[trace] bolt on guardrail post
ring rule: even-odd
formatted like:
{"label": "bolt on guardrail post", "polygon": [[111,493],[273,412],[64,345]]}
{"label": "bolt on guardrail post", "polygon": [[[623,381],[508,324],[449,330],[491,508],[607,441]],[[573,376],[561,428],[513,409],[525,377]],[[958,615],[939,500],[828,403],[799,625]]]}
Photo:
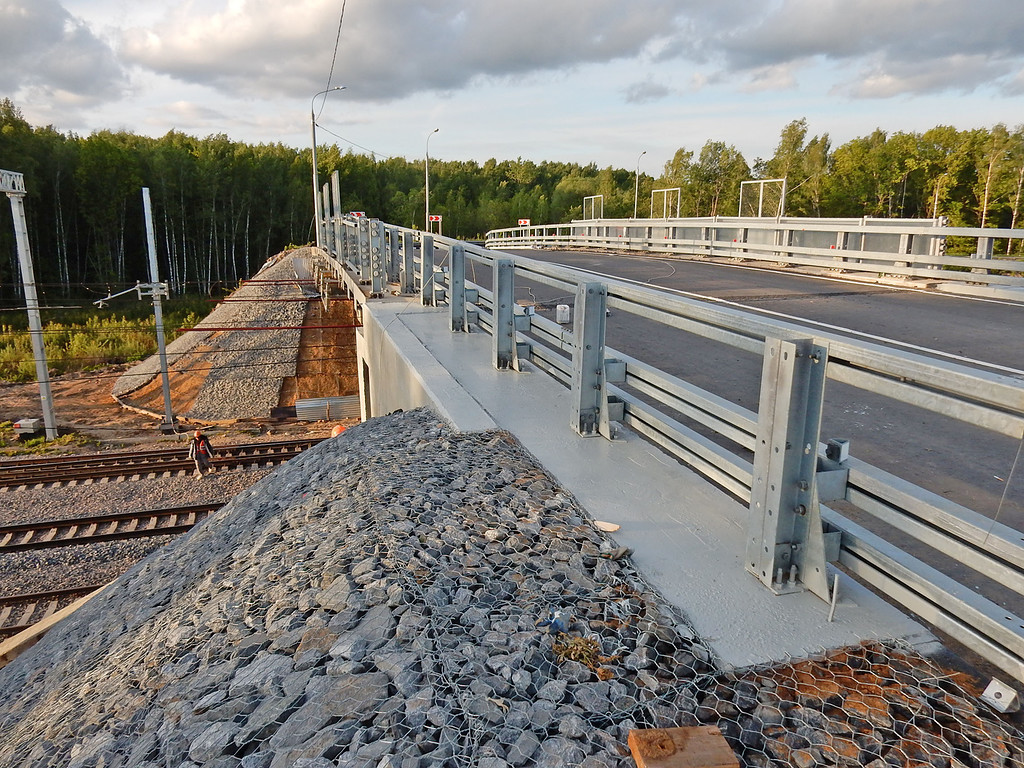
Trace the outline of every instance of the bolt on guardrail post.
{"label": "bolt on guardrail post", "polygon": [[510,259],[496,259],[493,264],[493,299],[492,358],[495,368],[502,370],[518,368],[515,324],[514,315],[514,262]]}
{"label": "bolt on guardrail post", "polygon": [[466,332],[468,328],[466,312],[465,265],[465,248],[460,242],[451,246],[449,262],[450,268],[448,281],[450,313],[450,329],[454,332]]}
{"label": "bolt on guardrail post", "polygon": [[420,283],[420,298],[422,306],[434,306],[434,248],[432,235],[424,234],[421,238]]}
{"label": "bolt on guardrail post", "polygon": [[577,286],[574,309],[572,393],[572,410],[569,425],[580,435],[587,436],[599,434],[599,418],[606,395],[604,391],[604,359],[607,287],[601,283],[582,283]]}
{"label": "bolt on guardrail post", "polygon": [[828,594],[824,539],[816,490],[817,449],[820,427],[828,349],[808,339],[792,341],[769,337],[765,346],[754,461],[754,479],[751,496],[745,568],[778,594],[798,589],[797,581],[827,602]]}
{"label": "bolt on guardrail post", "polygon": [[402,255],[400,273],[400,290],[402,294],[412,294],[415,290],[414,237],[412,231],[403,231],[401,237],[401,247]]}
{"label": "bolt on guardrail post", "polygon": [[384,233],[384,225],[377,219],[369,220],[370,268],[371,295],[375,297],[380,296],[384,293],[386,273]]}

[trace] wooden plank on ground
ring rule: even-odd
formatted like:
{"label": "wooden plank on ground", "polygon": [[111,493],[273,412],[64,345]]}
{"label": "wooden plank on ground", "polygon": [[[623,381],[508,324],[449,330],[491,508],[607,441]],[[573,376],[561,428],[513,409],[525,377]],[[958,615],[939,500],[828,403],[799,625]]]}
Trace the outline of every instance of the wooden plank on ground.
{"label": "wooden plank on ground", "polygon": [[713,726],[662,729],[637,729],[629,731],[628,744],[638,768],[739,768],[739,761],[718,728]]}

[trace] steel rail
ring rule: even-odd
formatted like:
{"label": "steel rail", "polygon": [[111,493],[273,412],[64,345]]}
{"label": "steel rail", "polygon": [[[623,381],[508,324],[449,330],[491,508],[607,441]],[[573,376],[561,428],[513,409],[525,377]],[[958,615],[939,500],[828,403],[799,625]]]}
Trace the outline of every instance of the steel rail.
{"label": "steel rail", "polygon": [[[165,450],[91,455],[87,456],[55,457],[38,460],[11,461],[0,463],[0,487],[15,487],[24,485],[88,479],[111,478],[186,470],[194,465],[183,448]],[[277,463],[289,459],[318,442],[323,438],[235,445],[219,448],[211,463],[218,468],[238,467],[261,462]]]}
{"label": "steel rail", "polygon": [[102,515],[27,523],[0,527],[0,555],[13,552],[46,549],[74,545],[124,540],[182,533],[189,530],[223,505],[212,503]]}
{"label": "steel rail", "polygon": [[[103,583],[80,587],[66,588],[34,593],[26,593],[0,597],[0,640],[10,637],[30,628],[35,624],[47,618],[58,610],[60,603],[68,598],[88,595],[105,586]],[[7,623],[15,616],[15,623]],[[14,610],[20,606],[25,606],[20,610]],[[41,609],[44,615],[38,615]]]}

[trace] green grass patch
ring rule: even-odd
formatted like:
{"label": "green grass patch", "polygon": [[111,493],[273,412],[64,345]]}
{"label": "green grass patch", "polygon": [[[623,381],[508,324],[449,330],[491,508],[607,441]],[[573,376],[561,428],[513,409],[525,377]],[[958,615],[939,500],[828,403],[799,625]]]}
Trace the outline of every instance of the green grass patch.
{"label": "green grass patch", "polygon": [[[43,334],[48,366],[53,375],[98,369],[113,364],[137,361],[156,352],[155,320],[150,305],[142,304],[151,314],[142,314],[137,306],[132,311],[116,314],[109,310],[95,310],[75,309],[62,311],[57,318],[44,323]],[[16,317],[4,318],[9,324],[0,325],[0,380],[11,382],[28,382],[36,379],[34,358],[26,313]],[[168,301],[165,306],[164,325],[168,343],[178,336],[174,329],[192,327],[209,313],[212,306],[203,296]]]}
{"label": "green grass patch", "polygon": [[47,442],[44,436],[38,436],[23,438],[15,434],[12,422],[0,422],[0,456],[39,455],[64,452],[64,449],[71,447],[100,447],[100,441],[78,433],[70,433],[58,436],[55,440]]}

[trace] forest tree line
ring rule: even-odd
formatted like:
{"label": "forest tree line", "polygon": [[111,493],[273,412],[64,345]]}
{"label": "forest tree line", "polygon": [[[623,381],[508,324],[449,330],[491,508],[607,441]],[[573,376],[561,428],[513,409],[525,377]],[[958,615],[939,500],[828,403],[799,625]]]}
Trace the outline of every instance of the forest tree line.
{"label": "forest tree line", "polygon": [[[103,295],[107,289],[149,280],[140,188],[150,187],[162,277],[179,293],[235,284],[289,245],[312,241],[311,151],[278,144],[249,145],[221,134],[198,138],[174,131],[155,139],[124,131],[98,131],[86,137],[28,124],[14,102],[0,99],[0,167],[25,174],[29,237],[44,303],[58,297]],[[638,216],[649,216],[651,189],[680,188],[681,216],[737,215],[740,182],[749,179],[787,178],[787,215],[838,217],[947,217],[953,226],[1018,227],[1024,184],[1024,126],[960,130],[942,125],[921,133],[877,131],[833,148],[828,134],[809,136],[805,119],[784,126],[773,157],[748,162],[734,146],[710,139],[699,149],[679,148],[658,177],[640,174]],[[557,162],[523,160],[449,161],[431,158],[431,212],[444,215],[444,234],[469,239],[528,217],[536,224],[565,222],[582,216],[583,197],[603,194],[606,218],[633,215],[635,170]],[[423,159],[378,158],[318,146],[318,171],[322,181],[339,170],[342,208],[405,226],[424,227]],[[8,307],[21,288],[9,205],[0,214],[0,299]]]}

